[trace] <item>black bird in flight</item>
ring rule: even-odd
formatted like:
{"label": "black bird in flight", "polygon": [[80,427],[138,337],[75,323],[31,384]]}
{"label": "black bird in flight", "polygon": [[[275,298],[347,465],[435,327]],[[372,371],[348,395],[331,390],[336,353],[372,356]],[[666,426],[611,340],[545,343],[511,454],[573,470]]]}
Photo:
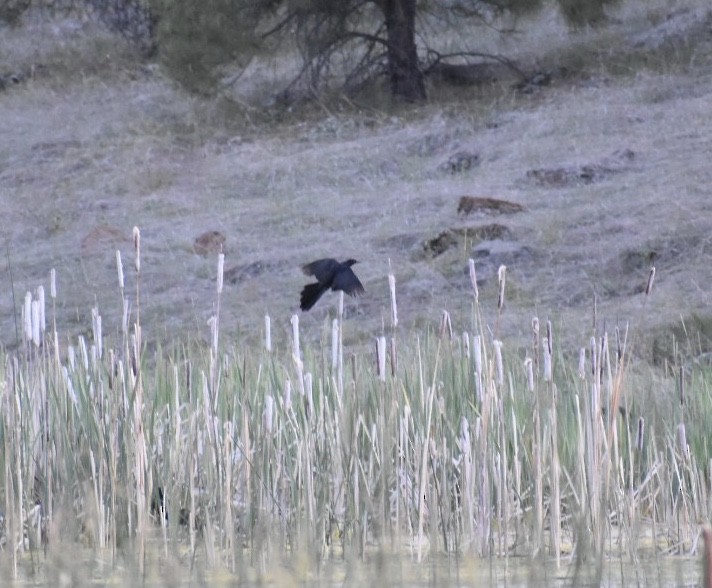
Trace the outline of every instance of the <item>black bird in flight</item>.
{"label": "black bird in flight", "polygon": [[334,291],[341,290],[350,295],[356,296],[365,292],[364,288],[351,268],[357,261],[353,259],[349,259],[343,262],[339,262],[335,259],[327,258],[314,261],[302,267],[303,272],[309,276],[314,276],[318,282],[305,285],[301,293],[300,308],[304,311],[309,311],[328,288]]}

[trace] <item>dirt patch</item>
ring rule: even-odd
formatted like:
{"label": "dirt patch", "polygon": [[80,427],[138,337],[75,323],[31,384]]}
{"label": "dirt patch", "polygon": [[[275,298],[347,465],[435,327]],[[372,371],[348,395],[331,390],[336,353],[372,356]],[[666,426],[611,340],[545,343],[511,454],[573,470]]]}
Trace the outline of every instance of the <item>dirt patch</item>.
{"label": "dirt patch", "polygon": [[562,188],[575,186],[581,184],[589,184],[603,180],[629,169],[631,163],[637,155],[630,149],[624,149],[615,152],[610,156],[597,163],[587,164],[580,166],[574,166],[534,169],[527,172],[526,177],[536,185],[546,187]]}
{"label": "dirt patch", "polygon": [[202,256],[206,256],[211,253],[219,253],[224,252],[226,237],[218,231],[212,230],[201,234],[194,241],[193,249],[195,253]]}
{"label": "dirt patch", "polygon": [[470,151],[463,150],[453,154],[444,162],[438,167],[441,172],[452,174],[458,174],[469,170],[480,164],[480,155]]}
{"label": "dirt patch", "polygon": [[81,251],[86,252],[100,251],[103,252],[110,248],[114,249],[118,246],[125,245],[131,241],[127,233],[118,228],[106,225],[101,225],[93,228],[81,238]]}
{"label": "dirt patch", "polygon": [[712,25],[712,10],[688,7],[683,7],[666,14],[658,25],[641,33],[631,35],[630,40],[631,45],[637,49],[655,50],[668,45],[678,45],[692,42],[696,39],[705,38],[710,39],[710,29]]}
{"label": "dirt patch", "polygon": [[682,363],[687,363],[690,359],[706,361],[709,365],[712,353],[712,313],[691,313],[669,324],[655,330],[653,334],[650,346],[651,352],[651,361],[657,366],[678,366]]}
{"label": "dirt patch", "polygon": [[512,214],[526,210],[523,206],[514,202],[488,197],[461,196],[459,200],[457,210],[458,214],[468,215],[474,213],[489,213]]}
{"label": "dirt patch", "polygon": [[646,279],[651,267],[655,267],[658,276],[668,276],[673,275],[686,266],[689,261],[695,259],[709,259],[712,255],[712,237],[697,234],[664,236],[649,241],[640,247],[624,249],[609,265],[607,272],[608,296],[628,296],[640,294],[644,291],[646,284]]}
{"label": "dirt patch", "polygon": [[268,272],[275,271],[284,271],[289,264],[282,262],[255,261],[253,262],[232,267],[224,272],[224,281],[229,284],[236,285],[241,283],[261,276]]}
{"label": "dirt patch", "polygon": [[461,247],[466,239],[471,244],[486,240],[505,239],[511,237],[511,232],[509,228],[503,225],[496,223],[491,224],[463,227],[459,227],[447,229],[441,232],[433,238],[426,240],[423,244],[420,255],[426,258],[433,258],[438,256],[455,247]]}

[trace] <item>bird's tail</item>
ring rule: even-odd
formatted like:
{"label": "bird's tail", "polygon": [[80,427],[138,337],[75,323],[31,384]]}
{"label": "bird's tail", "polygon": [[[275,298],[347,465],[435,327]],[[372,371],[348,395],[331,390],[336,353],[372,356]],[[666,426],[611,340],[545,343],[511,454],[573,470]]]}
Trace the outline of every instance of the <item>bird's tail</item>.
{"label": "bird's tail", "polygon": [[312,308],[321,296],[326,290],[320,283],[313,283],[305,286],[301,292],[300,305],[301,310],[306,311]]}

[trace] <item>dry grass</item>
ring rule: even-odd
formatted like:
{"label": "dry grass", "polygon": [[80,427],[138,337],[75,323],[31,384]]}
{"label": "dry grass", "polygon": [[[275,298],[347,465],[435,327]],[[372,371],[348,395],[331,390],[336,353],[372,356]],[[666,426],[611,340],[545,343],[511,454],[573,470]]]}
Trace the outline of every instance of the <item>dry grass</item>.
{"label": "dry grass", "polygon": [[[656,51],[656,67],[646,68],[633,42],[666,14],[663,5],[621,13],[621,22],[572,37],[555,17],[544,15],[534,33],[522,33],[514,52],[524,64],[577,69],[532,95],[518,95],[507,85],[476,91],[474,100],[459,93],[430,106],[406,111],[335,109],[297,116],[282,112],[283,123],[248,109],[236,118],[220,106],[194,102],[175,90],[152,66],[138,62],[125,47],[95,33],[89,37],[40,23],[3,37],[0,54],[2,69],[34,71],[34,79],[4,93],[0,109],[1,132],[11,138],[1,150],[5,239],[18,297],[56,266],[68,306],[59,319],[69,323],[96,299],[108,317],[118,310],[110,291],[112,249],[127,249],[132,225],[141,222],[152,273],[144,281],[151,300],[144,310],[163,331],[150,334],[158,339],[186,332],[204,336],[213,263],[192,253],[193,239],[208,229],[226,234],[226,268],[259,262],[274,269],[227,287],[224,304],[225,334],[251,329],[255,318],[268,310],[281,326],[296,307],[302,262],[325,255],[358,257],[368,296],[355,308],[361,334],[372,333],[389,301],[384,269],[389,258],[398,267],[402,317],[405,325],[436,318],[444,305],[461,318],[468,312],[458,301],[467,284],[466,260],[471,254],[467,241],[434,259],[423,258],[421,244],[449,228],[483,221],[456,217],[460,195],[493,196],[524,204],[528,211],[501,221],[510,229],[515,251],[483,260],[482,288],[497,290],[492,278],[500,262],[509,264],[512,292],[502,326],[511,332],[531,312],[554,315],[570,333],[581,333],[594,291],[602,311],[611,321],[629,317],[636,307],[629,284],[646,274],[651,253],[659,270],[656,316],[662,325],[705,305],[710,273],[710,226],[706,188],[710,181],[708,99],[712,78],[704,63],[711,50],[704,38],[691,38],[681,54],[674,45]],[[597,183],[559,188],[533,185],[525,176],[533,168],[583,165],[597,162],[624,148],[636,153],[631,167]],[[440,172],[438,166],[462,149],[480,153],[481,165],[455,176]],[[2,342],[15,343],[9,287],[2,299]],[[505,49],[508,42],[493,36],[482,40],[487,50]],[[304,320],[322,322],[323,306]],[[619,75],[626,60],[632,75]]]}

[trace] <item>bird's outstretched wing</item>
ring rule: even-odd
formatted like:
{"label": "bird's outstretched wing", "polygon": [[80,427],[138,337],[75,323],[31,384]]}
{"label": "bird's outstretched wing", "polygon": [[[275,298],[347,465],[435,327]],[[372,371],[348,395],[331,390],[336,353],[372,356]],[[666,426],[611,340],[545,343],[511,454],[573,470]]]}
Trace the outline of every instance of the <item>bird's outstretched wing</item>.
{"label": "bird's outstretched wing", "polygon": [[337,260],[329,258],[320,259],[305,265],[301,268],[306,275],[313,276],[321,283],[326,283],[330,282],[334,274],[341,264]]}
{"label": "bird's outstretched wing", "polygon": [[348,267],[344,267],[337,272],[332,283],[332,291],[342,290],[352,296],[357,296],[363,294],[365,290],[355,273]]}

